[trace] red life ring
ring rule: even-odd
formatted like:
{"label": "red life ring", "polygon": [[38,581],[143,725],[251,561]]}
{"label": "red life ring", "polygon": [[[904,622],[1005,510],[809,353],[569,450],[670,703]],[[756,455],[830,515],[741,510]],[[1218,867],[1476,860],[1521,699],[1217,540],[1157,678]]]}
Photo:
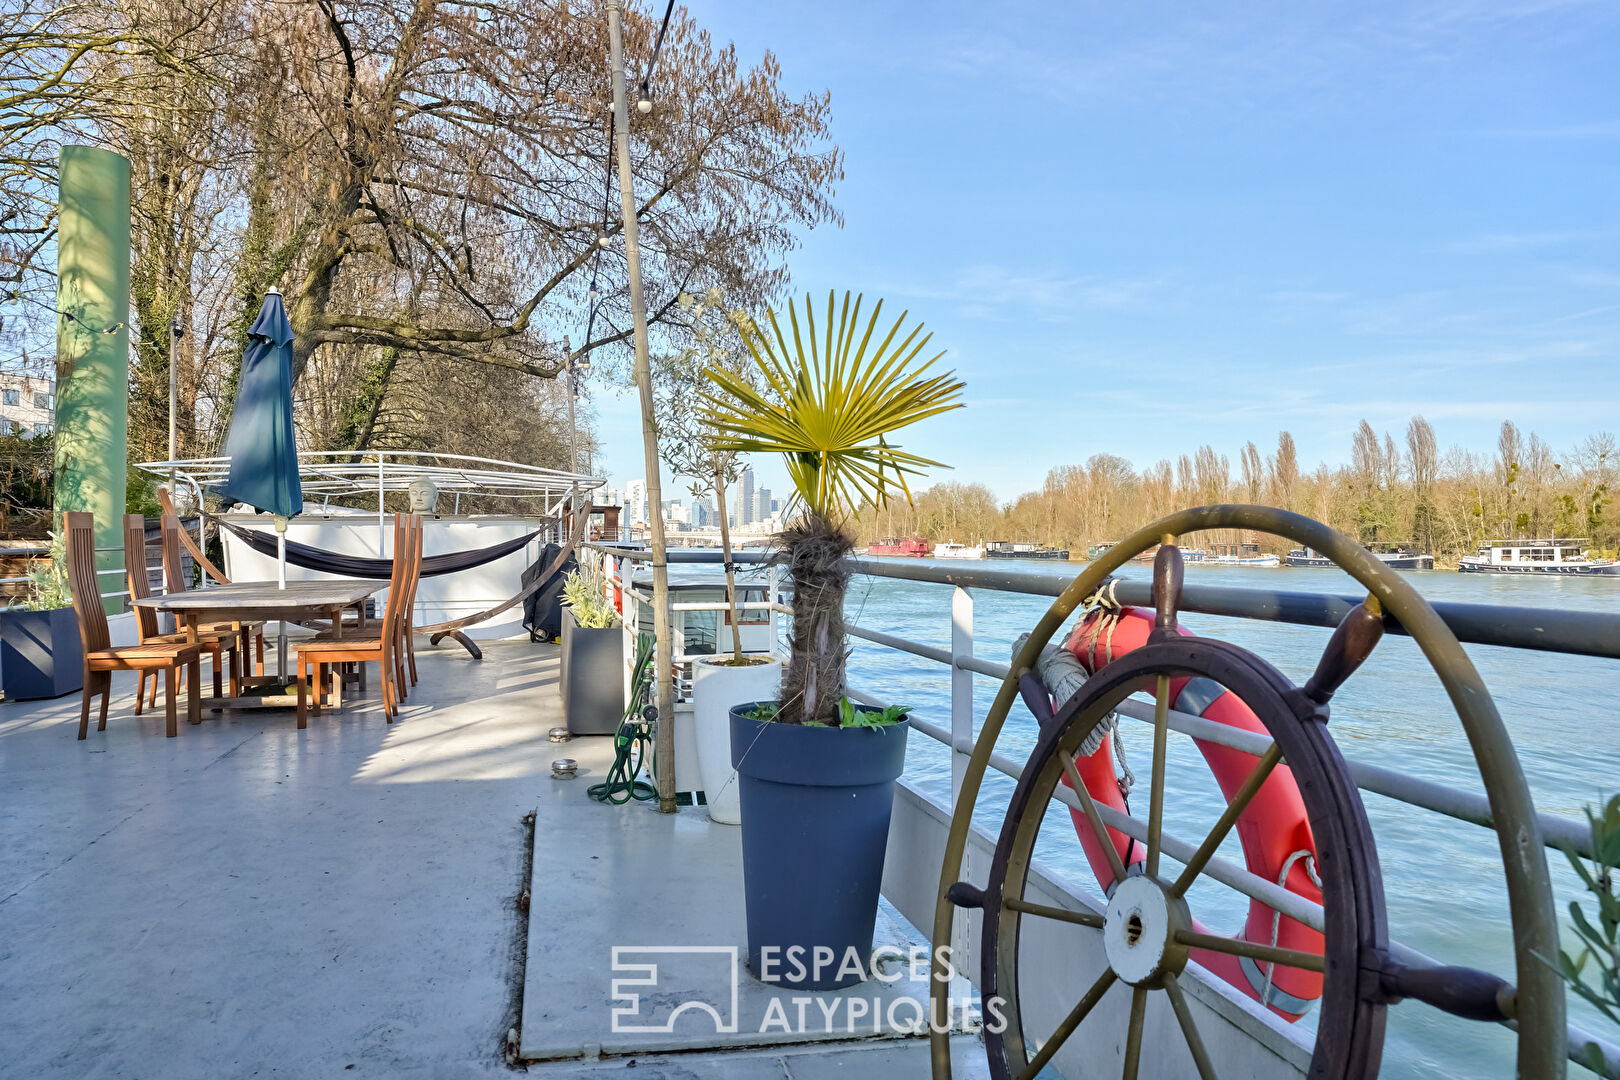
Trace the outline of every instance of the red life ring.
{"label": "red life ring", "polygon": [[624,613],[622,590],[617,560],[612,554],[603,554],[605,576],[604,597],[622,617]]}
{"label": "red life ring", "polygon": [[[1279,764],[1235,823],[1249,871],[1320,905],[1323,893],[1314,873],[1316,851],[1304,804],[1290,769]],[[1289,1022],[1299,1019],[1322,994],[1323,974],[1260,963],[1248,958],[1194,949],[1190,957]],[[1145,643],[1154,625],[1154,613],[1129,607],[1118,610],[1097,608],[1078,624],[1064,645],[1090,673]],[[1171,679],[1170,707],[1243,730],[1265,734],[1265,727],[1241,699],[1208,678]],[[1252,898],[1241,939],[1322,955],[1324,935]],[[1077,774],[1094,800],[1125,813],[1109,740],[1104,739],[1094,754],[1076,759]],[[1222,745],[1194,739],[1225,797],[1230,801],[1258,760],[1252,755]],[[1097,880],[1106,893],[1113,886],[1113,873],[1084,815],[1071,809],[1075,827]],[[1115,829],[1109,832],[1126,867],[1146,858],[1144,847]]]}

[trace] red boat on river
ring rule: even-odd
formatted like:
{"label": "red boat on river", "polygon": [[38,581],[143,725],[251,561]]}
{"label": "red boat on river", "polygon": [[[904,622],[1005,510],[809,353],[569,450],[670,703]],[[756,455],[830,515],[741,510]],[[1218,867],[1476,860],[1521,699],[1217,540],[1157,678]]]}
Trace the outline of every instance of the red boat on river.
{"label": "red boat on river", "polygon": [[887,538],[875,541],[867,547],[866,554],[872,556],[926,557],[930,554],[930,543],[926,540],[916,537],[905,539]]}

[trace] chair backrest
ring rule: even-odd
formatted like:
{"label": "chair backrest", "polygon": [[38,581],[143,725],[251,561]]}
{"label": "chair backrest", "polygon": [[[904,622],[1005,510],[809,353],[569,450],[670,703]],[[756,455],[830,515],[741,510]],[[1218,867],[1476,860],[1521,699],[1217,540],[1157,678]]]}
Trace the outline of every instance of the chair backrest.
{"label": "chair backrest", "polygon": [[406,597],[402,614],[404,633],[409,634],[414,623],[414,605],[420,578],[423,550],[424,517],[419,514],[412,514],[408,527],[412,533],[411,552],[407,565]]}
{"label": "chair backrest", "polygon": [[186,591],[189,586],[185,576],[180,536],[180,532],[183,527],[177,517],[171,514],[163,514],[161,521],[161,545],[163,569],[166,592],[172,594]]}
{"label": "chair backrest", "polygon": [[131,607],[135,613],[139,640],[143,643],[159,635],[159,624],[157,613],[150,608],[134,604],[135,600],[151,596],[150,579],[147,565],[144,516],[137,514],[126,514],[124,521],[124,553]]}
{"label": "chair backrest", "polygon": [[100,594],[97,574],[93,517],[88,512],[66,512],[63,517],[66,534],[66,568],[82,645],[86,654],[109,648],[110,638],[105,610]]}
{"label": "chair backrest", "polygon": [[385,602],[379,634],[385,663],[392,650],[393,639],[399,621],[408,602],[407,591],[408,566],[410,562],[411,532],[408,523],[409,515],[396,513],[392,567],[389,588]]}

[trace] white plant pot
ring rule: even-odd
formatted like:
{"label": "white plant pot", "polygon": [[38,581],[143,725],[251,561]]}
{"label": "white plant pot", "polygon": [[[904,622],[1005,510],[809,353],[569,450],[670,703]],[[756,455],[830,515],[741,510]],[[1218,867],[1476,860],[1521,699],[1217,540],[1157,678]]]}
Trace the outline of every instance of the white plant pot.
{"label": "white plant pot", "polygon": [[772,657],[765,663],[734,667],[714,662],[729,659],[730,653],[694,661],[692,701],[699,769],[711,821],[737,826],[742,822],[736,772],[732,766],[729,711],[734,705],[757,701],[772,701],[778,698],[782,674],[781,661]]}

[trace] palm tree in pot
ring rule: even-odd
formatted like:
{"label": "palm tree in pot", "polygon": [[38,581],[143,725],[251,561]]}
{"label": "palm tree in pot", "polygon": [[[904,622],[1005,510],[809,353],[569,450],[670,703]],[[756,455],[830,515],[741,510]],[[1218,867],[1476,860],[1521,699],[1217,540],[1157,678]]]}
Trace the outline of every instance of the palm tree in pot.
{"label": "palm tree in pot", "polygon": [[903,709],[875,710],[854,705],[845,694],[846,647],[843,610],[855,540],[848,526],[858,507],[882,507],[896,493],[911,499],[907,478],[939,464],[888,442],[889,433],[960,406],[962,383],[951,373],[929,373],[942,353],[923,358],[931,338],[903,314],[883,331],[880,300],[862,321],[862,298],[830,294],[819,329],[813,301],[787,309],[792,341],[772,312],[766,328],[750,323],[744,332],[760,386],[723,369],[711,370],[705,415],[716,451],[783,454],[799,511],[777,538],[777,559],[789,569],[794,588],[793,628],[778,701],[741,704],[731,711],[732,757],[740,779],[750,966],[758,978],[797,988],[825,990],[863,979],[870,950],[895,781],[903,768],[907,726]]}

